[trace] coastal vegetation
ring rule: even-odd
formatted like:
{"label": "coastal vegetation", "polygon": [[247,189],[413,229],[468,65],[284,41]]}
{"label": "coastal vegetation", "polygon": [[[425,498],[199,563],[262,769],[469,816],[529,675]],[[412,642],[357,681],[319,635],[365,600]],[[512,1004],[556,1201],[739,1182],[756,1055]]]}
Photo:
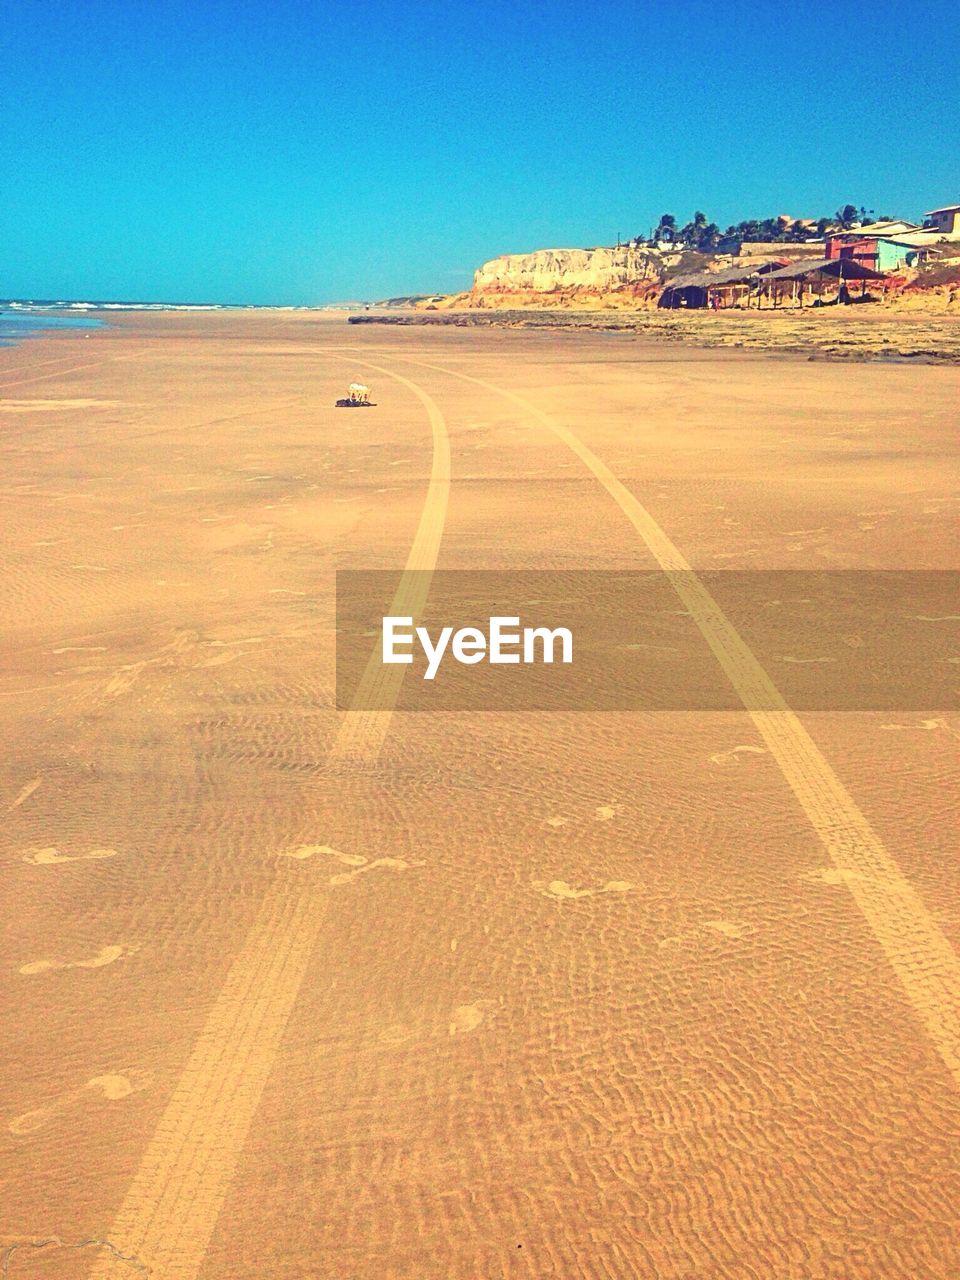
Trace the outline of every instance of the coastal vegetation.
{"label": "coastal vegetation", "polygon": [[679,227],[675,214],[663,213],[648,241],[653,244],[667,242],[706,253],[734,251],[742,241],[754,242],[801,243],[821,238],[830,230],[844,230],[875,220],[876,214],[865,206],[848,203],[841,206],[834,214],[813,219],[797,219],[784,214],[760,219],[746,219],[722,229],[701,211],[696,211],[688,222]]}

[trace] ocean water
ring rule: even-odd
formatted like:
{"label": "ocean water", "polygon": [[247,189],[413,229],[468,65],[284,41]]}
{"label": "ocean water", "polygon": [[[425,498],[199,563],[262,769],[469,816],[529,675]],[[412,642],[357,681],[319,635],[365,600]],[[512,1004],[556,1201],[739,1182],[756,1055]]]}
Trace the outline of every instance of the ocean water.
{"label": "ocean water", "polygon": [[65,317],[24,310],[12,310],[0,305],[0,347],[12,345],[28,337],[41,335],[46,331],[58,329],[97,328],[102,327],[104,322],[87,316],[81,317]]}

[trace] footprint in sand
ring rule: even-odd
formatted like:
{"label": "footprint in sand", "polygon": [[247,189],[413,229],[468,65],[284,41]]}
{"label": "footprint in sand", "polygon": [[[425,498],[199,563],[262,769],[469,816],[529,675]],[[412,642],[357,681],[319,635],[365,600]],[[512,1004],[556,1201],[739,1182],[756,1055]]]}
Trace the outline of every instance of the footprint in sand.
{"label": "footprint in sand", "polygon": [[595,811],[596,820],[603,822],[611,821],[623,812],[623,806],[619,804],[613,804],[598,806]]}
{"label": "footprint in sand", "polygon": [[733,763],[739,763],[740,754],[766,754],[766,750],[755,745],[739,745],[727,751],[716,753],[710,756],[711,763],[722,765]]}
{"label": "footprint in sand", "polygon": [[336,874],[330,877],[329,883],[334,886],[348,883],[360,875],[380,867],[391,869],[400,872],[404,871],[415,865],[424,865],[410,863],[403,859],[390,857],[386,857],[371,861],[350,871]]}
{"label": "footprint in sand", "polygon": [[243,655],[236,652],[224,652],[205,659],[198,663],[198,667],[205,668],[210,668],[225,665],[234,661]]}
{"label": "footprint in sand", "polygon": [[412,863],[400,858],[386,857],[370,860],[361,855],[345,853],[326,845],[302,845],[279,855],[297,860],[305,860],[318,855],[332,858],[351,869],[345,872],[336,873],[328,879],[332,887],[348,883],[359,875],[380,868],[386,868],[400,872],[423,863]]}
{"label": "footprint in sand", "polygon": [[704,922],[704,927],[708,928],[729,938],[738,939],[744,936],[744,931],[741,926],[733,922],[720,919]]}
{"label": "footprint in sand", "polygon": [[151,660],[144,660],[119,669],[104,686],[104,694],[109,697],[117,697],[126,692],[134,685],[145,668],[151,664]]}
{"label": "footprint in sand", "polygon": [[637,887],[634,883],[625,881],[608,881],[604,885],[596,887],[575,887],[562,880],[554,880],[549,882],[537,881],[532,881],[532,888],[543,896],[549,897],[557,900],[564,900],[586,898],[608,893],[615,893],[622,894],[632,891]]}
{"label": "footprint in sand", "polygon": [[880,726],[881,730],[888,731],[907,730],[932,731],[943,729],[952,732],[946,722],[942,718],[925,719],[916,724],[888,723]]}
{"label": "footprint in sand", "polygon": [[750,926],[743,926],[731,921],[723,919],[714,919],[684,930],[679,933],[660,938],[656,943],[659,948],[675,946],[684,946],[702,941],[702,933],[707,930],[730,939],[740,939],[755,930]]}
{"label": "footprint in sand", "polygon": [[88,860],[97,860],[110,858],[118,855],[118,850],[110,848],[95,848],[79,854],[62,854],[57,847],[33,848],[23,855],[22,860],[31,865],[50,865]]}
{"label": "footprint in sand", "polygon": [[24,803],[40,786],[43,778],[39,776],[23,786],[14,799],[7,808],[7,813],[10,813]]}
{"label": "footprint in sand", "polygon": [[563,816],[555,815],[544,820],[544,825],[548,826],[554,829],[558,829],[566,824],[567,820]]}
{"label": "footprint in sand", "polygon": [[334,857],[338,861],[348,866],[359,867],[366,864],[367,859],[360,855],[350,854],[341,852],[328,845],[317,845],[305,844],[283,852],[279,855],[297,860],[305,860],[317,855]]}
{"label": "footprint in sand", "polygon": [[148,1087],[152,1081],[151,1073],[134,1068],[125,1074],[111,1074],[94,1077],[79,1088],[66,1093],[47,1105],[24,1113],[9,1122],[8,1129],[14,1135],[23,1136],[43,1129],[62,1112],[83,1100],[93,1093],[108,1101],[118,1101]]}
{"label": "footprint in sand", "polygon": [[97,969],[113,963],[122,956],[131,952],[120,945],[109,945],[104,947],[94,956],[90,958],[71,961],[44,959],[28,963],[20,967],[19,973],[23,975],[33,975],[51,971],[75,969]]}
{"label": "footprint in sand", "polygon": [[448,1024],[448,1036],[454,1036],[468,1034],[477,1029],[484,1020],[484,1009],[494,1004],[493,1000],[483,999],[471,1004],[459,1005],[454,1007],[451,1012]]}

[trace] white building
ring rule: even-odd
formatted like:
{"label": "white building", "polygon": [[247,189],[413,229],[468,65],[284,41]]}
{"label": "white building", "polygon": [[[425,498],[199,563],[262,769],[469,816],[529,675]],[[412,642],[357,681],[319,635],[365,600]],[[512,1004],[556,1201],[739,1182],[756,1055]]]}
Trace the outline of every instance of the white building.
{"label": "white building", "polygon": [[960,203],[931,211],[925,215],[928,229],[937,231],[940,235],[949,239],[960,239]]}

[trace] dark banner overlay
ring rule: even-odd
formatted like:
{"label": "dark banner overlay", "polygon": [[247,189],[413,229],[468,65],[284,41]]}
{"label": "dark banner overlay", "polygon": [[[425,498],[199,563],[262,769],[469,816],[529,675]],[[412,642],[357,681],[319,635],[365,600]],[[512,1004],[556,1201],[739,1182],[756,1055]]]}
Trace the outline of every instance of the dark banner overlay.
{"label": "dark banner overlay", "polygon": [[471,711],[734,710],[743,704],[682,598],[710,596],[771,680],[756,709],[783,710],[778,694],[794,711],[955,711],[960,705],[960,573],[946,571],[606,571],[437,571],[433,572],[341,571],[337,574],[337,707],[344,710]]}

